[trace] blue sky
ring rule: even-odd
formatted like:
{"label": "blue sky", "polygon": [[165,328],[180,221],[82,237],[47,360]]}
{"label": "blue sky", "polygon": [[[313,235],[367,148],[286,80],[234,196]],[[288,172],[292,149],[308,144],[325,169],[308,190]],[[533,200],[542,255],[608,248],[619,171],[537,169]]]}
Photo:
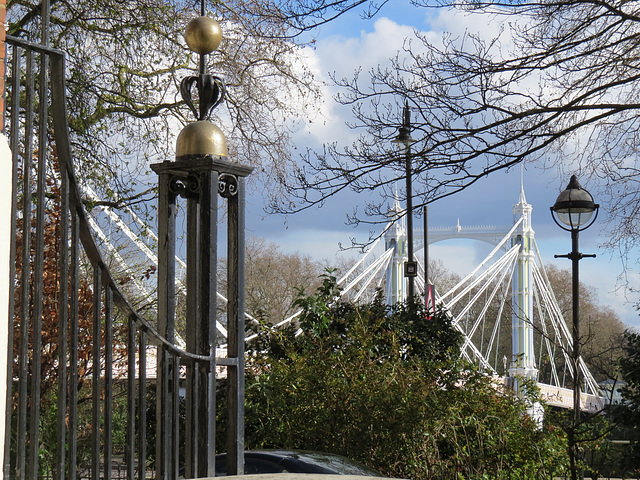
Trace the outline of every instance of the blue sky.
{"label": "blue sky", "polygon": [[[362,20],[358,10],[316,31],[314,48],[307,51],[309,63],[319,77],[329,83],[329,73],[348,76],[360,65],[364,71],[385,61],[402,47],[402,42],[415,29],[438,32],[472,30],[479,25],[476,19],[451,12],[420,9],[410,6],[408,2],[396,0],[388,3],[373,20]],[[331,198],[321,209],[314,209],[286,217],[264,215],[261,197],[249,195],[247,225],[248,233],[279,243],[283,251],[304,253],[331,263],[339,252],[338,244],[348,245],[352,236],[364,242],[369,236],[369,227],[353,228],[345,224],[346,216],[362,200],[350,192]],[[520,168],[507,172],[498,173],[461,193],[432,204],[429,210],[430,226],[454,226],[459,219],[461,225],[482,225],[509,226],[513,223],[512,205],[518,201],[521,178]],[[533,225],[544,263],[570,268],[568,259],[554,259],[553,254],[566,254],[571,247],[569,234],[554,224],[549,211],[559,192],[567,186],[568,178],[559,178],[554,171],[545,172],[528,165],[523,174],[525,193],[528,201],[533,207]],[[605,235],[604,218],[581,235],[580,250],[584,253],[596,253],[598,258],[581,260],[581,281],[596,289],[602,305],[610,305],[627,325],[640,327],[639,315],[625,300],[622,290],[615,287],[623,266],[615,254],[598,248]],[[332,99],[335,90],[328,86],[325,95],[326,101],[316,120],[299,132],[297,139],[300,144],[316,148],[324,142],[348,143],[354,134],[344,124],[350,120],[350,111],[334,103]],[[473,263],[481,260],[486,248],[470,240],[450,244],[439,244],[431,249],[432,258],[441,258],[448,268],[462,274],[473,268]],[[493,30],[485,22],[483,30]],[[421,219],[415,219],[416,226],[422,224]]]}

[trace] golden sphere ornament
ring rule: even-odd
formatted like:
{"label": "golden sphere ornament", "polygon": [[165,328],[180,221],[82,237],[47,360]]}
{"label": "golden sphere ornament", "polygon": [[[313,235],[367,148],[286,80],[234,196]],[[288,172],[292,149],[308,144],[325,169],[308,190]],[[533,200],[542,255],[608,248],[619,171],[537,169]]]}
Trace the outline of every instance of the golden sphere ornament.
{"label": "golden sphere ornament", "polygon": [[176,146],[176,158],[192,158],[200,156],[221,156],[226,157],[228,154],[226,137],[220,129],[209,121],[203,120],[186,125],[178,136]]}
{"label": "golden sphere ornament", "polygon": [[220,44],[222,39],[222,32],[220,26],[216,20],[212,18],[204,16],[200,16],[190,21],[186,28],[185,37],[187,44],[192,51],[201,55],[206,55],[216,50]]}

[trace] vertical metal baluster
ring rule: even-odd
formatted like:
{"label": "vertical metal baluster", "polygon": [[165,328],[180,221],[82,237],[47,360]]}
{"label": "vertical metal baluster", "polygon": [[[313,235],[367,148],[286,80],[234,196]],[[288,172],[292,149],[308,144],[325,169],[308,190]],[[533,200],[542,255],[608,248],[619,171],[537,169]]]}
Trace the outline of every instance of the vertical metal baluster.
{"label": "vertical metal baluster", "polygon": [[147,393],[146,383],[147,379],[147,364],[146,360],[147,346],[147,334],[145,330],[141,329],[139,335],[139,375],[138,398],[138,454],[138,480],[146,480],[146,449]]}
{"label": "vertical metal baluster", "polygon": [[[7,384],[5,430],[5,446],[3,464],[4,478],[11,478],[11,449],[13,405],[14,352],[15,299],[16,262],[12,260],[16,259],[16,235],[11,235],[10,246],[10,266],[9,317],[7,364]],[[11,231],[17,232],[18,175],[19,157],[18,153],[19,137],[19,89],[21,61],[21,48],[13,46],[13,52],[11,77],[10,116],[11,120],[10,129],[10,138],[9,142],[12,155],[12,194],[11,217]]]}
{"label": "vertical metal baluster", "polygon": [[199,406],[202,412],[200,422],[206,425],[206,436],[199,438],[201,442],[205,441],[203,455],[206,460],[206,471],[201,474],[211,477],[215,476],[215,428],[216,404],[215,391],[216,387],[215,368],[215,358],[217,302],[217,220],[219,181],[218,171],[209,170],[201,174],[201,199],[199,243],[201,252],[200,283],[200,292],[201,308],[198,328],[200,337],[200,354],[210,356],[211,360],[207,366],[203,361],[200,365],[202,370],[201,399]]}
{"label": "vertical metal baluster", "polygon": [[[202,367],[200,361],[193,361],[192,365],[194,380],[191,404],[195,410],[194,417],[199,418],[198,413],[202,409],[200,408],[201,390],[202,389],[198,378],[199,372]],[[194,464],[194,469],[192,473],[192,477],[198,477],[197,473],[201,470],[198,464],[199,461],[197,443],[192,451],[194,456],[193,460]],[[198,434],[197,423],[195,428],[192,432],[191,438],[188,440],[193,443],[197,442],[198,438]]]}
{"label": "vertical metal baluster", "polygon": [[[79,296],[80,292],[79,271],[79,249],[81,223],[78,210],[83,207],[73,203],[71,214],[71,249],[69,253],[71,261],[69,288],[71,295],[69,301],[70,310],[68,324],[69,331],[68,352],[70,368],[68,375],[68,411],[69,419],[67,436],[68,444],[68,479],[75,480],[77,473],[77,442],[78,420],[77,408],[78,402],[78,365],[79,333]],[[65,139],[68,131],[65,98],[65,59],[63,55],[53,54],[49,58],[51,97],[51,111],[53,115],[53,134],[55,139]],[[72,173],[71,156],[68,142],[56,142],[57,151],[59,158],[61,175],[69,181]],[[70,190],[70,200],[75,197],[75,190]],[[45,16],[44,21],[48,22],[48,7]]]}
{"label": "vertical metal baluster", "polygon": [[[199,469],[198,444],[197,446],[198,425],[197,420],[199,417],[198,412],[200,411],[199,402],[201,396],[200,393],[201,388],[198,379],[198,373],[201,367],[200,361],[192,361],[189,366],[188,374],[191,381],[191,392],[187,391],[186,403],[187,414],[191,413],[191,418],[195,423],[191,430],[186,432],[186,446],[191,445],[190,452],[190,458],[188,459],[187,466],[191,465],[192,469],[188,476],[195,479],[198,475]],[[193,412],[188,412],[190,408]],[[197,350],[193,350],[195,353]]]}
{"label": "vertical metal baluster", "polygon": [[[199,291],[198,286],[199,277],[198,273],[200,266],[199,250],[193,240],[198,238],[198,200],[190,197],[187,201],[187,229],[186,236],[187,240],[186,305],[186,341],[187,351],[199,354],[197,321],[200,309],[200,302],[197,296]],[[203,420],[198,414],[198,371],[199,365],[196,361],[187,366],[187,400],[189,404],[186,410],[186,443],[185,447],[186,459],[186,475],[191,478],[199,476],[199,459],[198,454],[199,444],[197,435]]]}
{"label": "vertical metal baluster", "polygon": [[244,255],[244,204],[245,200],[244,181],[243,177],[238,177],[237,194],[228,199],[228,289],[228,357],[235,359],[236,363],[228,368],[229,395],[228,404],[229,418],[227,455],[228,463],[228,474],[242,474],[244,467],[244,332]]}
{"label": "vertical metal baluster", "polygon": [[50,30],[50,0],[41,0],[41,28],[42,42],[44,46],[49,46]]}
{"label": "vertical metal baluster", "polygon": [[156,392],[160,399],[156,406],[156,418],[159,420],[156,435],[160,439],[156,443],[161,446],[156,451],[156,479],[170,480],[169,471],[170,467],[171,437],[170,429],[171,425],[171,416],[167,413],[171,411],[171,399],[170,392],[171,370],[170,365],[171,359],[171,355],[165,346],[157,348],[162,360],[158,368],[159,384],[160,392]]}
{"label": "vertical metal baluster", "polygon": [[[188,364],[186,371],[186,386],[185,409],[186,418],[185,433],[185,472],[186,478],[192,478],[196,476],[197,468],[197,448],[194,441],[197,430],[198,389],[197,376],[198,362],[195,361]],[[189,342],[187,341],[188,351],[193,352],[196,350],[189,348]],[[187,331],[192,330],[188,328]]]}
{"label": "vertical metal baluster", "polygon": [[92,480],[100,480],[100,405],[100,395],[101,387],[100,383],[101,363],[101,313],[102,306],[101,302],[102,288],[102,270],[100,265],[94,264],[94,271],[93,294],[93,336],[92,345],[93,349],[92,360],[93,375],[92,380],[92,421],[91,425],[92,429]]}
{"label": "vertical metal baluster", "polygon": [[[71,213],[71,241],[70,250],[71,268],[70,289],[71,293],[70,304],[69,360],[70,368],[68,383],[69,395],[69,423],[68,427],[69,451],[68,476],[69,480],[75,480],[77,476],[77,442],[78,420],[78,359],[79,337],[79,226],[78,213],[74,209]],[[62,173],[63,177],[68,174],[66,170]]]}
{"label": "vertical metal baluster", "polygon": [[[174,342],[175,326],[175,223],[176,201],[175,195],[170,191],[171,173],[164,172],[159,175],[158,227],[158,325],[159,333],[170,342]],[[169,465],[168,458],[171,435],[170,431],[171,427],[170,416],[162,414],[170,411],[170,399],[168,388],[170,368],[169,363],[170,354],[165,347],[158,347],[158,355],[156,405],[156,478],[166,479]]]}
{"label": "vertical metal baluster", "polygon": [[65,478],[66,456],[66,437],[67,393],[68,380],[67,375],[67,353],[68,347],[67,338],[69,326],[69,297],[69,220],[69,203],[68,180],[65,170],[61,174],[60,197],[61,212],[60,227],[59,266],[59,306],[58,367],[58,384],[57,399],[58,409],[57,416],[56,453],[54,473],[57,472],[56,478],[61,480]]}
{"label": "vertical metal baluster", "polygon": [[30,300],[30,269],[31,231],[31,210],[32,206],[31,199],[32,192],[31,187],[31,175],[33,147],[30,136],[33,126],[33,114],[32,110],[33,98],[32,86],[33,70],[31,50],[26,50],[27,77],[32,80],[27,82],[26,99],[25,138],[23,165],[23,230],[21,290],[20,339],[18,415],[17,438],[24,441],[17,441],[17,457],[16,478],[21,479],[26,478],[27,419],[28,367]]}
{"label": "vertical metal baluster", "polygon": [[[33,321],[32,348],[31,406],[30,423],[30,453],[29,458],[30,478],[37,480],[39,467],[39,449],[40,439],[39,430],[40,424],[42,337],[43,287],[44,248],[46,167],[47,129],[46,113],[47,109],[46,80],[46,62],[42,59],[40,64],[45,70],[40,71],[40,81],[38,87],[39,103],[38,116],[35,123],[41,122],[38,129],[34,123],[38,133],[37,168],[36,212],[34,267],[33,272],[34,282],[32,296],[33,311],[32,316]],[[46,56],[41,55],[41,59]]]}
{"label": "vertical metal baluster", "polygon": [[112,424],[113,416],[113,314],[113,293],[110,285],[105,285],[105,297],[104,301],[105,307],[105,320],[104,324],[105,334],[105,362],[104,360],[105,370],[104,374],[105,380],[104,409],[104,438],[103,445],[104,467],[104,479],[112,479],[113,426]]}
{"label": "vertical metal baluster", "polygon": [[136,408],[135,401],[136,379],[136,320],[135,315],[129,315],[128,320],[127,345],[127,362],[128,366],[127,383],[127,425],[125,455],[125,461],[127,469],[127,480],[134,480],[135,470],[135,439],[136,429],[135,420]]}
{"label": "vertical metal baluster", "polygon": [[179,437],[180,425],[179,410],[180,412],[180,395],[179,397],[180,387],[179,383],[180,379],[180,356],[176,354],[173,358],[173,376],[172,380],[173,388],[172,394],[173,398],[172,402],[171,421],[173,425],[172,432],[172,454],[171,477],[173,479],[177,479],[179,474],[179,461],[180,457],[179,453],[180,441]]}

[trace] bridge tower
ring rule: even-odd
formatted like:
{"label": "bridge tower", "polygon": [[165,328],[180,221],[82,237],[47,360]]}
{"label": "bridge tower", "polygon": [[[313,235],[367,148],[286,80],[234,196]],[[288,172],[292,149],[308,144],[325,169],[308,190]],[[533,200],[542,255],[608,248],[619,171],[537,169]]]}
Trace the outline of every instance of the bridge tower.
{"label": "bridge tower", "polygon": [[535,364],[534,347],[533,308],[533,270],[534,258],[533,247],[534,231],[531,224],[532,206],[527,203],[523,187],[521,190],[518,203],[513,207],[514,219],[514,224],[521,220],[518,227],[511,235],[511,247],[520,246],[512,281],[512,357],[509,372],[510,377],[514,378],[514,387],[518,389],[523,380],[537,381],[538,371]]}
{"label": "bridge tower", "polygon": [[[517,248],[518,252],[511,280],[512,351],[508,372],[516,389],[520,389],[524,381],[537,381],[538,375],[534,352],[533,307],[533,291],[534,287],[533,274],[535,260],[534,249],[534,231],[532,227],[532,206],[527,203],[522,185],[518,200],[513,207],[513,227],[504,229],[486,226],[463,227],[458,223],[455,227],[430,229],[428,236],[429,244],[445,240],[460,238],[479,240],[490,244],[497,248]],[[403,275],[403,265],[407,258],[406,246],[407,242],[406,221],[402,218],[389,226],[384,235],[385,251],[393,250],[393,255],[386,268],[386,298],[389,306],[406,299],[406,281]],[[397,196],[389,215],[398,219],[403,211]],[[424,248],[424,236],[421,231],[417,231],[415,236],[417,248]]]}

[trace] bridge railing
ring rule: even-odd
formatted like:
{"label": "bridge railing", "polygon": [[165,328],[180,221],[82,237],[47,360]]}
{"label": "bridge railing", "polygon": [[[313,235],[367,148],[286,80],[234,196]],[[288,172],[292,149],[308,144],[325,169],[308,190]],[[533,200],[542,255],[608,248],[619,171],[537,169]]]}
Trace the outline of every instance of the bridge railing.
{"label": "bridge railing", "polygon": [[[7,114],[9,142],[13,157],[12,228],[11,250],[13,259],[10,298],[7,399],[4,478],[115,478],[114,465],[125,465],[126,479],[153,477],[156,465],[164,478],[177,478],[185,441],[177,427],[165,429],[162,424],[180,422],[180,370],[185,366],[210,369],[216,359],[185,352],[157,333],[152,322],[135,311],[109,270],[92,236],[74,172],[66,106],[64,53],[8,36]],[[162,397],[163,412],[155,414],[156,397]],[[162,382],[155,383],[159,368],[163,368]],[[159,451],[150,451],[155,439]],[[155,452],[157,464],[152,463]]]}
{"label": "bridge railing", "polygon": [[[567,409],[573,409],[573,390],[556,386],[537,383],[541,397],[548,405]],[[608,403],[606,397],[586,393],[582,392],[580,402],[581,410],[592,413],[596,413],[602,411]]]}

